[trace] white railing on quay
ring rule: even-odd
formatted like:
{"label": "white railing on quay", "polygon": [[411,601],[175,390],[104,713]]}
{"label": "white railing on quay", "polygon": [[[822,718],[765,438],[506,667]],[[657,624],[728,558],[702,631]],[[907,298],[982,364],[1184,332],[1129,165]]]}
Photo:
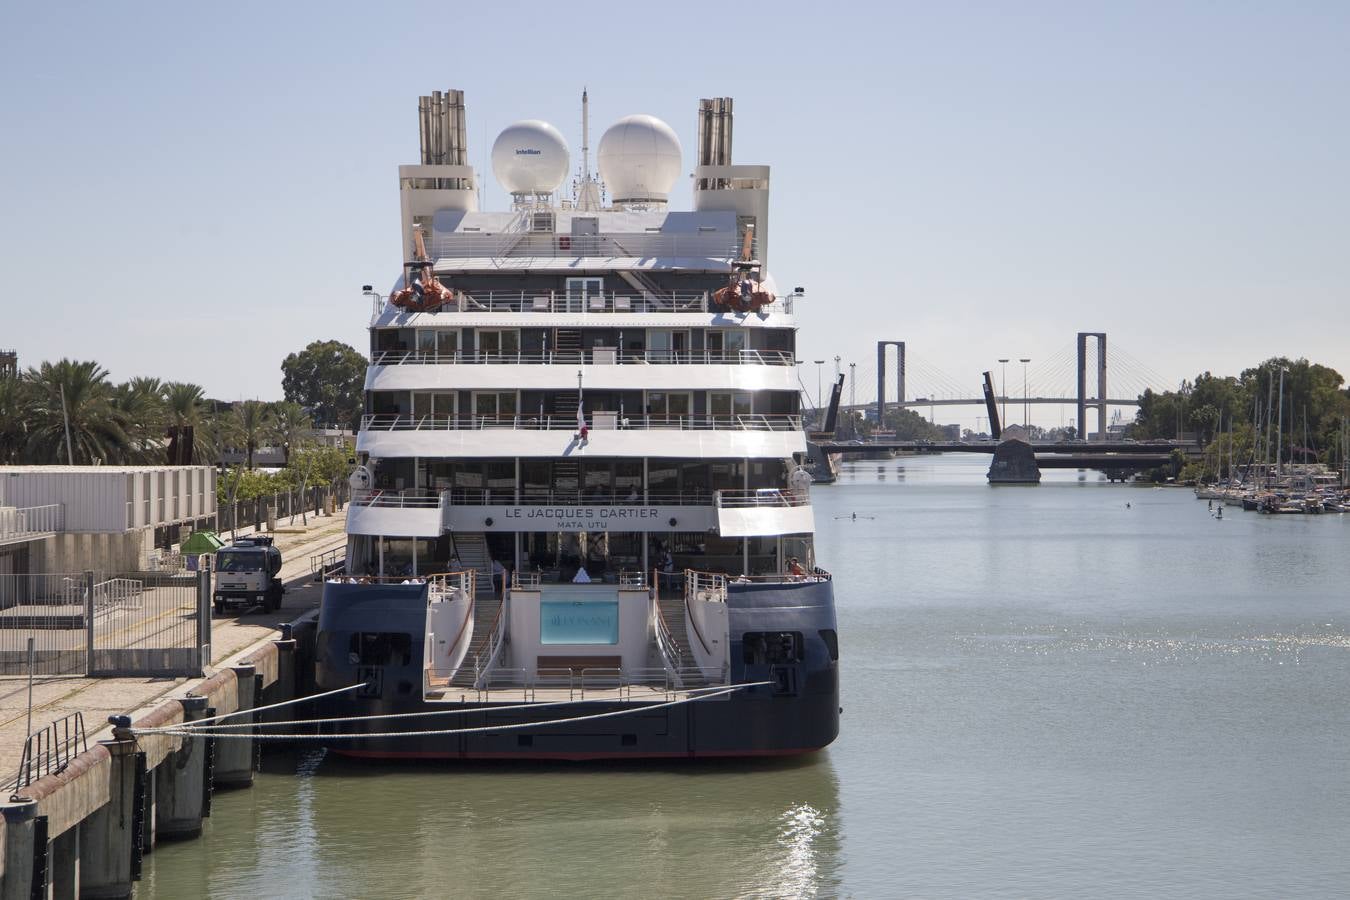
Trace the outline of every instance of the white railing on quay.
{"label": "white railing on quay", "polygon": [[794,364],[793,354],[787,351],[771,350],[694,351],[690,350],[618,350],[614,348],[596,348],[591,350],[503,351],[461,351],[445,352],[413,350],[385,350],[372,353],[371,362],[375,366],[400,365],[476,364],[568,365],[589,364],[691,365],[710,364],[790,366]]}
{"label": "white railing on quay", "polygon": [[63,529],[64,504],[51,504],[34,507],[0,507],[0,541],[11,540],[31,536],[54,533]]}
{"label": "white railing on quay", "polygon": [[134,579],[118,577],[95,583],[93,589],[94,609],[102,611],[113,611],[119,609],[138,610],[142,608],[142,596],[144,592],[144,582]]}
{"label": "white railing on quay", "polygon": [[[441,416],[429,415],[420,416],[391,413],[376,413],[363,416],[360,428],[365,431],[383,431],[486,430],[491,429],[576,431],[578,426],[576,415]],[[740,431],[801,431],[802,417],[794,415],[748,414],[727,416],[699,415],[635,415],[616,418],[613,430]]]}

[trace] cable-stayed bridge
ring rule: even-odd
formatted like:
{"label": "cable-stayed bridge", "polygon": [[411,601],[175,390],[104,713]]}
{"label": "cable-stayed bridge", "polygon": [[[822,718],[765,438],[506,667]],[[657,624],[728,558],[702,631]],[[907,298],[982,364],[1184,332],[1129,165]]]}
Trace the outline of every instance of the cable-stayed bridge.
{"label": "cable-stayed bridge", "polygon": [[[982,372],[960,377],[950,375],[901,341],[878,340],[875,363],[844,363],[840,357],[817,362],[817,390],[813,399],[818,410],[825,400],[822,388],[825,366],[833,361],[835,374],[845,377],[841,409],[864,411],[881,421],[887,408],[987,406],[991,398],[996,405],[998,418],[1004,423],[1028,420],[1030,406],[1059,405],[1075,408],[1074,425],[1090,440],[1106,440],[1109,408],[1136,407],[1144,390],[1162,391],[1171,388],[1170,381],[1116,343],[1109,346],[1104,332],[1079,332],[1075,339],[1039,361],[1021,357],[1000,358],[990,370],[993,398],[980,393]],[[1096,429],[1083,433],[1089,410],[1097,411]]]}

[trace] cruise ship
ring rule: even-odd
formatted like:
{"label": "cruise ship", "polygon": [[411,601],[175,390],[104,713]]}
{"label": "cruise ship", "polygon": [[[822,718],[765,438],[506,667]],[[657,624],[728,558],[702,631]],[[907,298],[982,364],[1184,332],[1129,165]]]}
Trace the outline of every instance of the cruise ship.
{"label": "cruise ship", "polygon": [[315,671],[325,743],[337,753],[370,758],[531,759],[689,758],[787,755],[818,751],[836,738],[839,720],[838,641],[831,574],[817,561],[796,357],[796,306],[804,291],[779,289],[769,274],[769,166],[732,164],[732,100],[700,100],[691,210],[673,209],[671,191],[688,170],[677,132],[651,115],[627,115],[603,132],[591,167],[589,99],[583,91],[580,164],[559,129],[537,118],[518,121],[495,138],[490,164],[510,209],[482,211],[480,173],[467,164],[464,93],[452,90],[419,100],[420,163],[398,169],[404,266],[388,295],[368,286],[370,353],[344,571],[326,580],[318,622]]}

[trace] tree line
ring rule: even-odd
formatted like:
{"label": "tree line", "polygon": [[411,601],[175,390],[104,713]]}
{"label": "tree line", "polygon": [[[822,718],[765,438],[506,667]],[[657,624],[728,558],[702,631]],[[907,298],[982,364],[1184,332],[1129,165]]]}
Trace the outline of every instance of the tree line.
{"label": "tree line", "polygon": [[1320,462],[1339,466],[1343,461],[1342,423],[1350,413],[1350,392],[1344,388],[1344,379],[1336,370],[1301,358],[1273,357],[1234,376],[1216,376],[1207,370],[1174,391],[1156,392],[1147,389],[1139,398],[1139,409],[1128,433],[1131,438],[1188,440],[1205,449],[1206,463],[1201,465],[1212,474],[1225,472],[1229,458],[1238,466],[1275,458],[1277,448],[1283,461]]}
{"label": "tree line", "polygon": [[[192,459],[197,464],[215,464],[224,450],[243,451],[247,468],[253,469],[255,452],[263,446],[279,446],[287,458],[305,443],[315,425],[356,428],[360,416],[365,358],[349,346],[336,341],[316,341],[282,361],[284,401],[249,400],[231,402],[209,399],[201,385],[142,376],[116,383],[98,362],[65,359],[39,364],[12,378],[0,378],[0,464],[160,465]],[[190,437],[191,448],[176,446]]]}

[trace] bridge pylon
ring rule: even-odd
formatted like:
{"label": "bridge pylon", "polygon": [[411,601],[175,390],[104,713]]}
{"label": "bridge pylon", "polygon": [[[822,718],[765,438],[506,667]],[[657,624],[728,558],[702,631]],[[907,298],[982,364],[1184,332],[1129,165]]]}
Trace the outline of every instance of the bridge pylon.
{"label": "bridge pylon", "polygon": [[891,341],[883,340],[877,342],[877,417],[878,427],[884,427],[884,416],[886,405],[885,365],[887,347],[896,347],[896,362],[898,403],[904,404],[907,400],[906,389],[906,346],[904,341]]}
{"label": "bridge pylon", "polygon": [[[1086,424],[1087,407],[1096,407],[1098,419],[1098,440],[1105,440],[1107,436],[1107,333],[1079,332],[1077,336],[1077,421],[1078,437],[1083,440],[1090,440],[1092,435]],[[1087,396],[1087,343],[1090,338],[1096,340],[1097,354],[1097,395],[1095,400],[1089,400]]]}

